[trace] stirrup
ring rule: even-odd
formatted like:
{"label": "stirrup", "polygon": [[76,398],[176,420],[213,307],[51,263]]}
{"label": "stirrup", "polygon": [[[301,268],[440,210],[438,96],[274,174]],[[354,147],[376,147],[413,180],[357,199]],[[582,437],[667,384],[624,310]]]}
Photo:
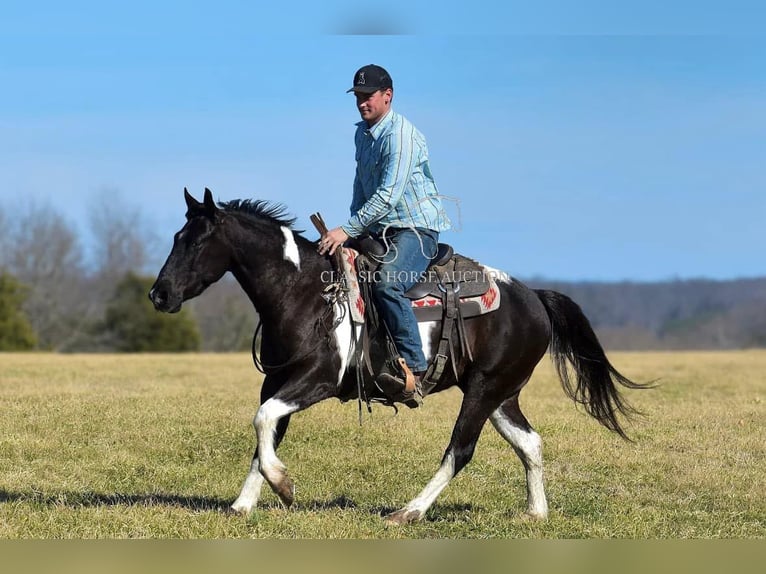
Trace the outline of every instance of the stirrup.
{"label": "stirrup", "polygon": [[420,382],[415,379],[415,389],[407,391],[405,380],[388,373],[382,373],[376,379],[377,386],[392,403],[401,403],[413,409],[419,407],[422,403],[422,397],[420,391]]}

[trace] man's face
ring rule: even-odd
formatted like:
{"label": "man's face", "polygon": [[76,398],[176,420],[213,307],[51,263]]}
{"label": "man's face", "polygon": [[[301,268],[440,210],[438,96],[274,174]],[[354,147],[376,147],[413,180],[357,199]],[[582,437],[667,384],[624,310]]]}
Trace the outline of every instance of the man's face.
{"label": "man's face", "polygon": [[367,122],[370,127],[377,123],[388,111],[391,105],[392,91],[390,87],[384,90],[379,90],[370,94],[359,92],[355,92],[357,107],[363,120]]}

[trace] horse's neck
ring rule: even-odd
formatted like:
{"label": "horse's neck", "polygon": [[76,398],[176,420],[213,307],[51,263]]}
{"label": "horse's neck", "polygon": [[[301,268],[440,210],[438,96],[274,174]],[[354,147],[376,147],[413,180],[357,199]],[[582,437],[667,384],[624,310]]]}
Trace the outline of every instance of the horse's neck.
{"label": "horse's neck", "polygon": [[321,297],[321,272],[324,262],[315,252],[298,247],[296,259],[294,251],[287,257],[281,237],[274,238],[272,234],[265,238],[239,232],[231,241],[233,256],[230,270],[250,299],[259,315],[264,319],[281,321],[299,314],[305,316],[310,314],[314,305],[306,306],[307,296],[315,291],[316,297],[309,297],[308,301],[317,303],[316,308],[320,309],[323,304]]}

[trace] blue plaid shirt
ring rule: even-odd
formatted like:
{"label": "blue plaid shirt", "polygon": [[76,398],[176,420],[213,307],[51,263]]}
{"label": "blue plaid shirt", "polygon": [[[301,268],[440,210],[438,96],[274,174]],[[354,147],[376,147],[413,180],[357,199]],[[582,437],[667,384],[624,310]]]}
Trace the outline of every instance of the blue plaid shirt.
{"label": "blue plaid shirt", "polygon": [[427,145],[424,136],[404,117],[391,110],[370,129],[364,121],[356,124],[355,140],[357,165],[351,207],[351,217],[342,228],[350,237],[356,237],[365,232],[381,232],[388,226],[398,228],[414,227],[440,231],[449,229],[451,224],[444,210],[429,166]]}

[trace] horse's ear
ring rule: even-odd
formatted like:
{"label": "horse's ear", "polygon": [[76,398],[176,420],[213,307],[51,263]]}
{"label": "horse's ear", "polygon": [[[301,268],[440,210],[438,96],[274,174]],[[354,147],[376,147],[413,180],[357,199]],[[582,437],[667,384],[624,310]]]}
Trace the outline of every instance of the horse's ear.
{"label": "horse's ear", "polygon": [[188,191],[188,190],[185,186],[184,191],[184,195],[188,210],[194,210],[195,208],[199,208],[200,204]]}
{"label": "horse's ear", "polygon": [[205,188],[204,193],[204,205],[206,212],[210,215],[214,215],[218,212],[218,208],[213,198],[212,193],[209,188]]}

